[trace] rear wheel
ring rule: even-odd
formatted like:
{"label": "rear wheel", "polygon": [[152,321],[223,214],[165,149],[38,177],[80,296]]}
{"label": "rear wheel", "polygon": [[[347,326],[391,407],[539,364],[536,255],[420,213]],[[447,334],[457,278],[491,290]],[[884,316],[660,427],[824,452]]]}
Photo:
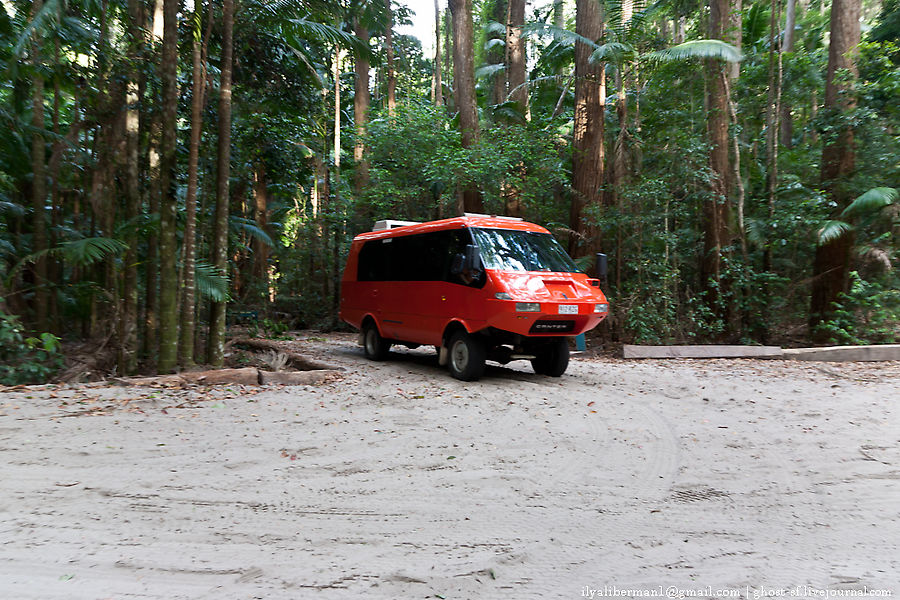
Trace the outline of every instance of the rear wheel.
{"label": "rear wheel", "polygon": [[539,348],[536,354],[536,358],[531,360],[532,365],[535,373],[555,377],[559,377],[566,371],[569,361],[569,346],[566,338],[559,338]]}
{"label": "rear wheel", "polygon": [[463,331],[459,331],[452,336],[449,343],[449,357],[448,366],[450,373],[454,378],[464,381],[472,381],[477,379],[484,373],[487,350],[481,340]]}
{"label": "rear wheel", "polygon": [[363,327],[364,354],[371,360],[380,361],[386,359],[388,356],[391,344],[384,338],[380,334],[377,327],[372,320],[366,322]]}

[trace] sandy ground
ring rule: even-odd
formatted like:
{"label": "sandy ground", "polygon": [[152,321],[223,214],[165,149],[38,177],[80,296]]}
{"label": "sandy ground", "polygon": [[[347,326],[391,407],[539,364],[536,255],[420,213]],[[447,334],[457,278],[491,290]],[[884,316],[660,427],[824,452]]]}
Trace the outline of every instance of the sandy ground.
{"label": "sandy ground", "polygon": [[349,368],[344,380],[318,387],[194,390],[75,387],[0,394],[1,487],[0,492],[0,598],[131,599],[458,598],[582,598],[614,593],[758,597],[780,593],[811,597],[823,590],[900,591],[900,364],[804,364],[775,361],[662,361],[576,360],[559,380],[534,375],[526,362],[491,368],[480,382],[463,384],[437,367],[434,352],[401,351],[386,363],[368,363],[350,335],[299,343],[319,357]]}

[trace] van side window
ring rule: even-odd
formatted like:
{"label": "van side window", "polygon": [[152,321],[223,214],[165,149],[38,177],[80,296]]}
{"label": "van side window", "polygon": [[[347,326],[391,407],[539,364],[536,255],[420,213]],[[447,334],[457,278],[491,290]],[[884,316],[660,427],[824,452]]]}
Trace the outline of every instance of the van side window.
{"label": "van side window", "polygon": [[389,252],[391,244],[386,244],[380,239],[365,242],[359,253],[357,279],[359,281],[382,281],[387,280],[389,261]]}

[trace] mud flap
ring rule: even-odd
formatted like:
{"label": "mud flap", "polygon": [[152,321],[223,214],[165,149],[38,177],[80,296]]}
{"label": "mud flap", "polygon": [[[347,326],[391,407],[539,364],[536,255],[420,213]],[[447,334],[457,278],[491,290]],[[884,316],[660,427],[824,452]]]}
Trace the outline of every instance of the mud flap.
{"label": "mud flap", "polygon": [[439,366],[446,366],[449,361],[449,350],[445,345],[441,345],[438,351],[438,358]]}

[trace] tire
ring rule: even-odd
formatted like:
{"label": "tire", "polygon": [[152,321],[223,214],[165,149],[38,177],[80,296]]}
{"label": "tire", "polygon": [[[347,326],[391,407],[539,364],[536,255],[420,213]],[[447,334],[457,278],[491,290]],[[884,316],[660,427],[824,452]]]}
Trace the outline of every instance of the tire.
{"label": "tire", "polygon": [[535,373],[555,377],[559,377],[566,371],[569,361],[569,347],[567,338],[559,338],[539,348],[536,358],[531,360],[532,365]]}
{"label": "tire", "polygon": [[381,336],[375,323],[370,320],[363,325],[363,343],[365,356],[370,360],[379,361],[385,360],[389,354],[391,343]]}
{"label": "tire", "polygon": [[452,335],[448,346],[449,350],[448,370],[453,377],[462,381],[471,381],[476,380],[484,373],[487,350],[481,340],[463,331],[460,331]]}

